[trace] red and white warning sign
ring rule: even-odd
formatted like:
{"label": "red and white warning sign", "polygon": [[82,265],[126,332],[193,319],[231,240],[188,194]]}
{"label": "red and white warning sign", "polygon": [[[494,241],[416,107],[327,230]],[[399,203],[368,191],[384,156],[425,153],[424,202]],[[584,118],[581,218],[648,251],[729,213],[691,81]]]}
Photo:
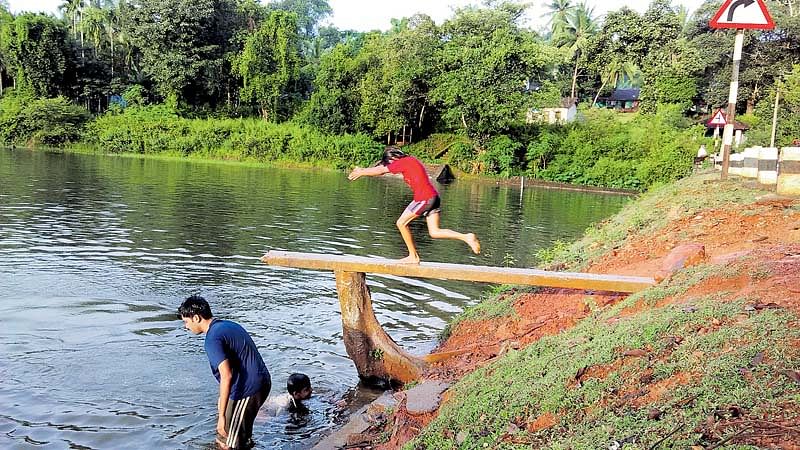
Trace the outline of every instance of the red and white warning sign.
{"label": "red and white warning sign", "polygon": [[774,22],[768,11],[764,0],[725,0],[722,6],[710,22],[712,28],[758,29],[765,30],[771,30],[775,28]]}
{"label": "red and white warning sign", "polygon": [[716,110],[716,112],[707,123],[707,126],[712,127],[724,127],[727,122],[725,113],[723,109]]}

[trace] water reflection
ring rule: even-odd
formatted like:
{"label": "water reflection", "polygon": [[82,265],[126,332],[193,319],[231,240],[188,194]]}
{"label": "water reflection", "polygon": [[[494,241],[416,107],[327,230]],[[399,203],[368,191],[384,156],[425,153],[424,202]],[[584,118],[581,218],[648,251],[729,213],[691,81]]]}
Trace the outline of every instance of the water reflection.
{"label": "water reflection", "polygon": [[[0,379],[0,448],[206,448],[213,440],[217,387],[210,373],[200,337],[185,333],[175,316],[176,306],[188,295],[199,292],[209,300],[216,315],[238,321],[252,334],[273,375],[273,394],[279,394],[290,372],[308,373],[317,392],[350,399],[353,405],[369,400],[375,393],[361,387],[342,344],[339,311],[333,274],[266,267],[257,259],[268,249],[391,257],[403,257],[405,249],[393,223],[410,198],[406,186],[396,179],[367,179],[351,184],[341,172],[274,170],[228,165],[0,150]],[[478,233],[486,253],[473,256],[461,242],[429,240],[423,222],[412,224],[423,260],[496,265],[513,259],[519,267],[535,264],[533,252],[559,239],[573,239],[590,223],[614,213],[626,199],[617,196],[526,189],[520,199],[519,189],[457,182],[442,187],[444,226]],[[448,319],[479,297],[486,286],[388,276],[369,276],[377,316],[395,340],[411,352],[428,352]],[[264,422],[255,433],[260,448],[305,448],[342,416],[319,396],[302,426],[278,420]]]}

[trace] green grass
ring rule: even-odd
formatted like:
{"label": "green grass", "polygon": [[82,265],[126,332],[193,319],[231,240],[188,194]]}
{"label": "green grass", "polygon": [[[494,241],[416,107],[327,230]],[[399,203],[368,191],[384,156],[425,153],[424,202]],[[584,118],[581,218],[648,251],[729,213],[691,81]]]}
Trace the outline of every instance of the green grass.
{"label": "green grass", "polygon": [[[709,296],[695,300],[689,309],[685,304],[653,309],[614,321],[609,320],[623,307],[638,300],[632,297],[623,305],[594,315],[567,332],[542,339],[520,351],[512,351],[497,362],[470,374],[455,385],[452,400],[443,406],[437,418],[418,438],[407,445],[407,449],[491,448],[549,448],[553,449],[606,448],[614,441],[628,440],[628,449],[647,448],[681,424],[685,425],[669,439],[666,448],[687,448],[698,443],[700,435],[694,431],[713,411],[735,405],[755,414],[775,408],[782,401],[791,401],[797,390],[778,370],[800,364],[800,359],[787,342],[800,338],[800,330],[785,325],[793,318],[779,309],[745,314],[743,301],[720,303],[719,298]],[[621,400],[623,389],[647,387],[635,380],[647,369],[651,369],[654,383],[679,373],[691,373],[698,380],[671,388],[652,404],[637,408]],[[627,358],[603,379],[585,379],[580,386],[573,383],[575,374],[583,367],[611,365],[628,349],[649,349],[649,357]],[[548,412],[558,415],[559,423],[554,427],[531,434],[525,431],[525,424]],[[650,407],[664,411],[660,421],[647,418]],[[767,356],[759,366],[750,367],[753,356],[764,351]],[[748,382],[739,371],[744,368],[750,370],[753,380]],[[461,431],[468,437],[459,444],[453,438]],[[506,434],[512,422],[519,426],[511,435]],[[721,322],[719,328],[709,327],[713,319]],[[673,336],[680,336],[683,340],[675,346]],[[695,399],[685,406],[680,402],[691,398]]]}
{"label": "green grass", "polygon": [[[785,403],[800,403],[799,387],[780,371],[800,367],[800,353],[791,344],[800,340],[800,327],[789,325],[799,319],[788,311],[777,309],[754,310],[745,306],[759,300],[752,296],[735,298],[727,291],[686,298],[688,290],[711,277],[734,278],[745,274],[756,281],[771,276],[769,268],[746,256],[726,265],[702,264],[682,270],[668,280],[606,308],[593,307],[591,315],[572,328],[554,336],[544,337],[521,350],[513,350],[454,384],[450,401],[443,405],[436,419],[404,449],[589,449],[608,448],[616,442],[624,449],[688,448],[694,445],[712,445],[732,432],[723,430],[708,441],[701,432],[710,416],[730,417],[729,407],[743,408],[746,417],[767,417],[778,414]],[[583,239],[573,244],[559,243],[539,255],[543,263],[578,270],[635,237],[657,236],[670,220],[694,216],[709,208],[737,208],[745,214],[760,207],[753,205],[762,192],[731,181],[719,182],[717,174],[706,174],[651,190],[602,224],[590,228]],[[514,314],[512,304],[519,292],[504,287],[457,318],[449,328],[465,320],[479,320]],[[558,418],[555,426],[530,433],[525,427],[547,412]],[[638,406],[631,401],[660,383],[670,383],[659,396]],[[574,378],[584,368],[603,368],[606,376]],[[625,350],[646,350],[645,357],[624,356]],[[657,420],[648,415],[653,408],[661,412]],[[755,365],[754,357],[762,352],[766,357]],[[681,300],[658,306],[667,297]],[[740,445],[727,445],[719,448],[754,448]]]}

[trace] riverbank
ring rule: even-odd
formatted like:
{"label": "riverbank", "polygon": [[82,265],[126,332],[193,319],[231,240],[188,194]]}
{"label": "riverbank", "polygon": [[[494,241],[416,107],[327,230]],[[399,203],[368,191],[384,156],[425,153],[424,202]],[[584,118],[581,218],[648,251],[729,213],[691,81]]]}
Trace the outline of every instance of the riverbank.
{"label": "riverbank", "polygon": [[782,198],[735,180],[720,182],[716,173],[691,177],[647,193],[601,225],[589,229],[583,239],[542,253],[551,269],[652,276],[671,263],[669,254],[682,243],[703,247],[697,264],[677,271],[655,287],[631,296],[557,289],[507,289],[466,311],[449,325],[438,351],[463,354],[429,367],[425,379],[450,384],[438,411],[416,415],[408,412],[406,390],[396,394],[397,405],[376,419],[362,435],[350,436],[351,448],[410,449],[491,448],[722,448],[726,446],[795,449],[800,441],[800,199]]}
{"label": "riverbank", "polygon": [[[655,114],[627,115],[601,109],[582,110],[578,120],[567,125],[519,124],[502,134],[474,140],[453,131],[433,134],[404,148],[427,163],[448,165],[470,175],[477,175],[505,184],[518,177],[550,183],[560,189],[566,186],[588,186],[604,189],[642,192],[655,185],[671,182],[691,173],[693,158],[701,144],[711,144],[703,134],[704,128],[692,126],[680,108],[663,107]],[[24,96],[10,95],[0,100],[0,145],[78,147],[92,148],[107,153],[154,154],[228,160],[269,162],[279,166],[292,165],[331,167],[341,169],[372,164],[381,156],[385,141],[375,133],[332,134],[302,120],[274,123],[255,118],[229,117],[195,117],[169,105],[131,106],[123,110],[117,108],[95,117],[62,99],[36,101]]]}
{"label": "riverbank", "polygon": [[[155,153],[111,152],[105,152],[93,146],[84,144],[79,144],[68,147],[9,147],[35,151],[41,151],[99,155],[138,159],[147,159],[165,161],[191,161],[197,163],[239,165],[243,167],[251,167],[314,170],[338,172],[346,170],[334,164],[330,164],[323,161],[263,160],[251,157],[239,158],[212,156],[205,154]],[[451,168],[455,175],[454,179],[480,183],[525,188],[539,187],[543,188],[584,192],[604,193],[626,195],[636,195],[637,191],[626,189],[617,189],[594,186],[587,186],[537,180],[519,176],[507,178],[488,175],[470,174]],[[425,164],[431,178],[435,178],[446,164]]]}

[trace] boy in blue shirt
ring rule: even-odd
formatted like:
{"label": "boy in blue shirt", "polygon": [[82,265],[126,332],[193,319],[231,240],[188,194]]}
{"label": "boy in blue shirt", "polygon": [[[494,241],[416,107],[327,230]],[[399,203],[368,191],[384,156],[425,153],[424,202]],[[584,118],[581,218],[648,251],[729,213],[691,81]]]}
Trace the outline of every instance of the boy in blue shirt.
{"label": "boy in blue shirt", "polygon": [[252,437],[253,424],[259,409],[268,397],[271,387],[271,376],[251,337],[242,326],[234,322],[214,318],[209,305],[205,299],[197,295],[193,295],[185,300],[178,309],[179,315],[183,321],[186,329],[195,334],[205,333],[205,348],[212,371],[219,384],[217,435],[217,443],[223,450],[234,449],[246,449],[253,446]]}

